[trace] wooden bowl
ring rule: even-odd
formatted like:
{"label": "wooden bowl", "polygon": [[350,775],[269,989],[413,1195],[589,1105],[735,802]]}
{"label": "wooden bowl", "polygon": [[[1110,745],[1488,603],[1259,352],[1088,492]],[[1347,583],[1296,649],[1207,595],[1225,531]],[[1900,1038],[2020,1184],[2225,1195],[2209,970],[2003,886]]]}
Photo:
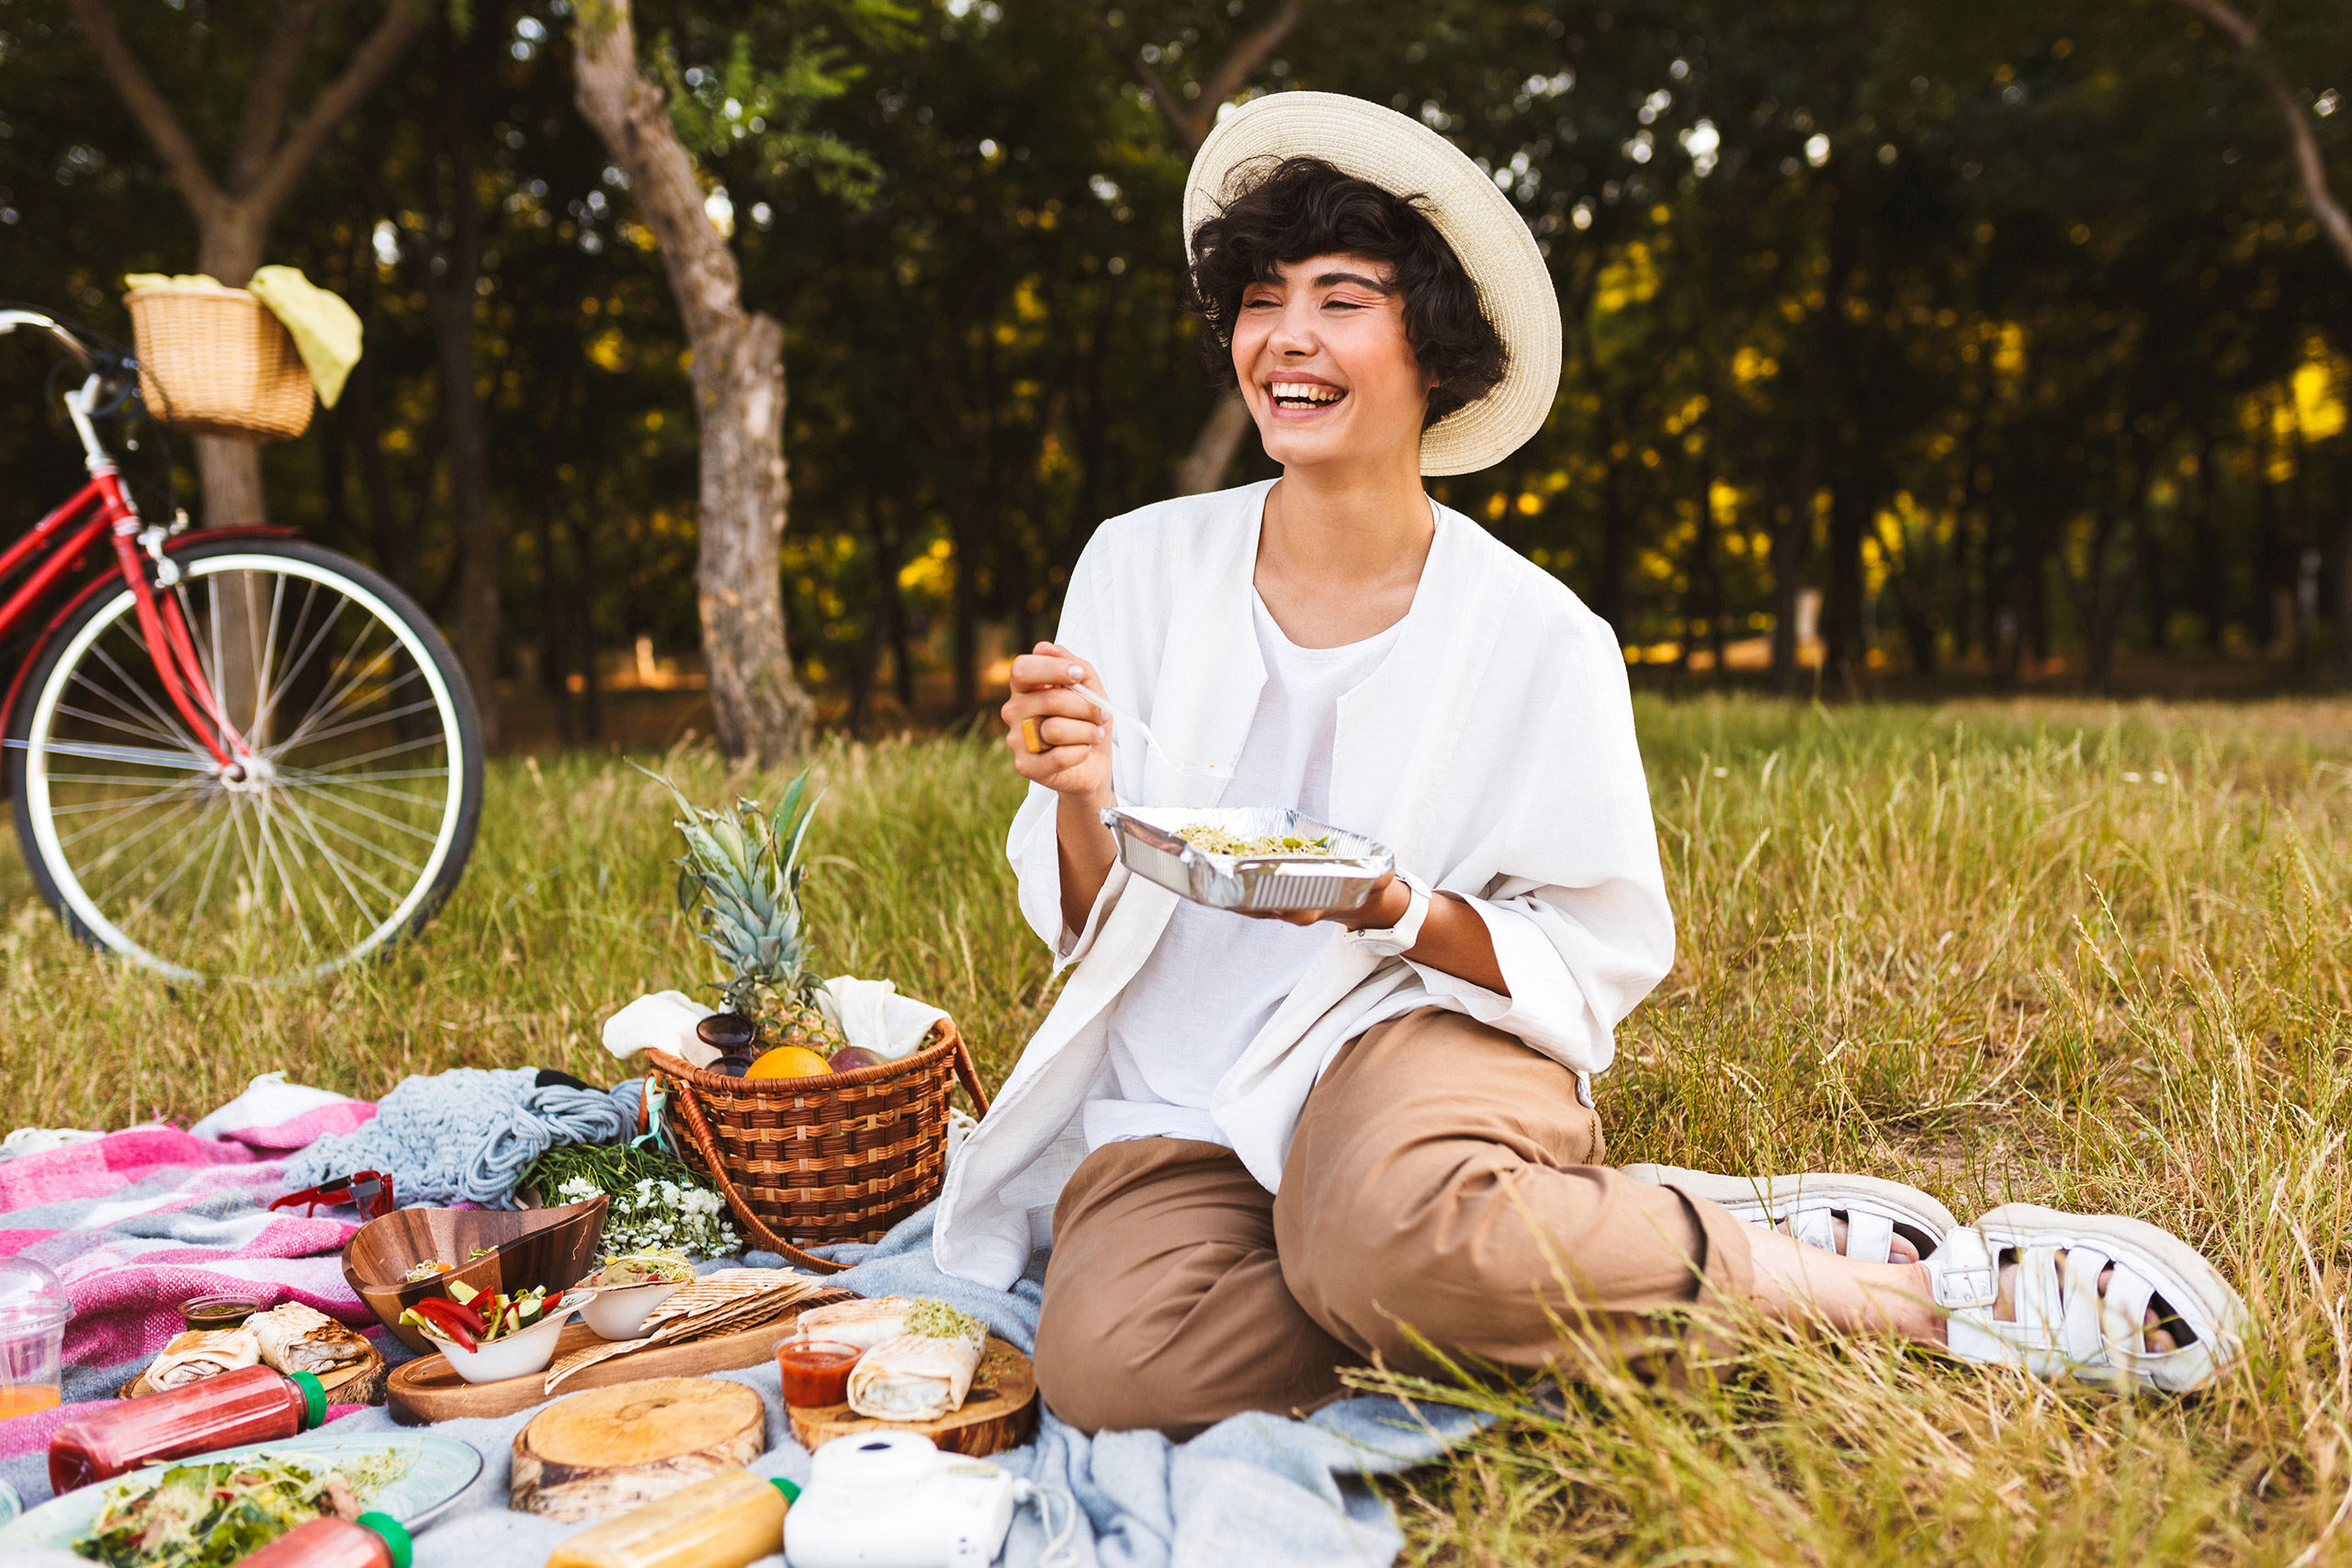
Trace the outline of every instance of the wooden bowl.
{"label": "wooden bowl", "polygon": [[[539,1288],[560,1294],[594,1267],[610,1201],[601,1193],[588,1201],[552,1208],[514,1212],[416,1208],[397,1210],[360,1227],[343,1250],[343,1270],[347,1280],[390,1331],[413,1350],[428,1354],[439,1348],[419,1330],[398,1323],[402,1313],[419,1300],[449,1294],[447,1285],[460,1280],[478,1292],[518,1292]],[[454,1271],[405,1283],[402,1277],[419,1263],[437,1258],[458,1265]],[[495,1250],[469,1263],[467,1254],[485,1247]]]}

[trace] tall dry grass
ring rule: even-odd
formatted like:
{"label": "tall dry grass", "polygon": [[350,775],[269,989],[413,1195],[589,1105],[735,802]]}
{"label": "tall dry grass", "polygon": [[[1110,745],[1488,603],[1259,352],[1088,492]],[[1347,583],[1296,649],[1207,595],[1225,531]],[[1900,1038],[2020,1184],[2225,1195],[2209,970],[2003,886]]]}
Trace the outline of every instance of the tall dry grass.
{"label": "tall dry grass", "polygon": [[[2343,1139],[2352,1102],[2352,703],[2174,708],[2035,703],[1831,710],[1730,700],[1641,705],[1640,718],[1681,940],[1677,970],[1620,1033],[1621,1065],[1600,1086],[1614,1156],[1748,1171],[1847,1167],[1917,1180],[1967,1217],[2010,1196],[2143,1214],[2204,1247],[2244,1290],[2264,1330],[2251,1365],[2208,1397],[2180,1404],[2056,1389],[1869,1344],[1826,1348],[1761,1333],[1724,1379],[1666,1391],[1623,1380],[1576,1392],[1555,1415],[1521,1417],[1395,1488],[1419,1561],[1456,1562],[2352,1562],[2352,1359],[2343,1303],[2352,1187]],[[671,834],[660,790],[614,757],[573,756],[496,766],[481,850],[456,899],[424,939],[356,973],[305,989],[173,991],[67,942],[0,850],[0,1062],[10,1124],[107,1125],[203,1112],[266,1069],[371,1097],[406,1075],[459,1065],[559,1065],[599,1081],[618,1076],[594,1039],[601,1017],[629,996],[709,976],[671,896]],[[1049,1001],[1043,955],[1020,925],[999,846],[1017,792],[992,747],[936,741],[828,748],[810,891],[823,973],[882,975],[956,1012],[997,1080]],[[685,750],[648,761],[703,797],[775,787]]]}

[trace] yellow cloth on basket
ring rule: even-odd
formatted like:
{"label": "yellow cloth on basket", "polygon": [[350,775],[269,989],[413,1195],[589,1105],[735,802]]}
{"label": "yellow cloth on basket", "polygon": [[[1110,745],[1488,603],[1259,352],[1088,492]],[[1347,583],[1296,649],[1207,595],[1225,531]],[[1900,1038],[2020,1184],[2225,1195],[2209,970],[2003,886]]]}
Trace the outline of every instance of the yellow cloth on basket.
{"label": "yellow cloth on basket", "polygon": [[[310,282],[298,267],[275,265],[256,269],[247,288],[286,326],[314,383],[322,404],[334,407],[350,371],[362,355],[362,323],[354,310],[338,296]],[[124,276],[125,290],[161,287],[224,288],[209,275],[166,275],[141,273]]]}

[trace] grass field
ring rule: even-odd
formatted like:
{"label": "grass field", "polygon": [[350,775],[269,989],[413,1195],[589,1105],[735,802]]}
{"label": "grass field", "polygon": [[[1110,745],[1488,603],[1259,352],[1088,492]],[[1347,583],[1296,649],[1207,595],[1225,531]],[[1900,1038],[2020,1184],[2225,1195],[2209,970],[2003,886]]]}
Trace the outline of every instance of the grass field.
{"label": "grass field", "polygon": [[[1578,1391],[1557,1419],[1520,1421],[1393,1488],[1420,1560],[1465,1562],[2352,1562],[2352,1327],[2345,1320],[2352,1166],[2352,703],[2143,708],[2055,703],[1817,709],[1745,701],[1644,702],[1640,718],[1681,940],[1676,971],[1620,1033],[1621,1066],[1599,1086],[1614,1156],[1745,1171],[1846,1167],[1917,1181],[1966,1218],[2009,1196],[2139,1214],[2173,1227],[2217,1258],[2254,1306],[2265,1340],[2245,1371],[2199,1401],[2172,1403],[2058,1390],[1867,1344],[1830,1350],[1767,1334],[1722,1378],[1661,1390],[1626,1382]],[[11,1124],[103,1125],[199,1114],[266,1069],[366,1096],[447,1066],[558,1065],[601,1082],[618,1076],[594,1038],[603,1014],[638,993],[708,976],[671,896],[671,835],[659,790],[613,757],[574,756],[496,765],[481,847],[458,896],[425,938],[361,973],[309,990],[175,993],[85,955],[62,936],[8,851],[0,857],[0,1056]],[[1017,791],[992,748],[917,741],[827,750],[810,894],[826,972],[882,976],[955,1011],[996,1081],[1049,1001],[1043,955],[1018,922],[1000,840]],[[708,754],[645,758],[708,799],[731,784]]]}

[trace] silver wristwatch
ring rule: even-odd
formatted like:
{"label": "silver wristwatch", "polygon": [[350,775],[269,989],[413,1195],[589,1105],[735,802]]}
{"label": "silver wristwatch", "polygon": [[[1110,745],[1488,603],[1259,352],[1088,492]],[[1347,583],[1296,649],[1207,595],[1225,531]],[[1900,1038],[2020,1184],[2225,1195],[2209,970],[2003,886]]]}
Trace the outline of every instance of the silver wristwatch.
{"label": "silver wristwatch", "polygon": [[1360,930],[1351,933],[1352,941],[1363,950],[1383,957],[1400,955],[1410,951],[1418,942],[1431,903],[1432,891],[1427,883],[1408,873],[1397,872],[1395,878],[1406,886],[1411,894],[1408,908],[1393,927],[1383,930]]}

